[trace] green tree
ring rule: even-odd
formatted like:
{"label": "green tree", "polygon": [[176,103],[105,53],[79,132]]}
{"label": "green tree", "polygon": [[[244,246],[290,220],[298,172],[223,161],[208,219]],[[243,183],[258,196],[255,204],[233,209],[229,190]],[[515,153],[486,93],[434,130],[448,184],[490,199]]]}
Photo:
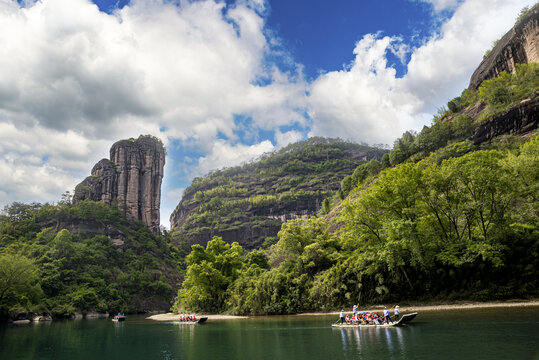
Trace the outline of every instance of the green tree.
{"label": "green tree", "polygon": [[219,237],[214,237],[213,240],[209,241],[205,249],[199,245],[193,245],[191,254],[186,257],[187,267],[187,274],[173,306],[174,310],[184,309],[196,311],[219,311],[223,310],[227,297],[226,293],[229,285],[237,278],[237,274],[243,265],[245,260],[243,256],[243,249],[239,244],[235,243],[231,245],[226,243]]}
{"label": "green tree", "polygon": [[385,169],[391,166],[390,158],[389,153],[385,153],[382,157],[381,163],[382,169]]}
{"label": "green tree", "polygon": [[4,314],[12,308],[17,305],[27,309],[38,301],[41,291],[38,282],[38,278],[36,268],[33,261],[25,257],[14,254],[4,254],[0,256],[0,311]]}

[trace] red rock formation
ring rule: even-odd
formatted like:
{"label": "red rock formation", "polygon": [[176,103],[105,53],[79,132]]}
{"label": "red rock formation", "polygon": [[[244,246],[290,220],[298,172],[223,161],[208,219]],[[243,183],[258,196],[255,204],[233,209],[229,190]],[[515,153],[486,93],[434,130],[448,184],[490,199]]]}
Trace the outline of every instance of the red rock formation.
{"label": "red rock formation", "polygon": [[472,138],[473,143],[477,145],[483,142],[488,141],[499,135],[508,134],[525,134],[538,127],[539,119],[539,97],[526,100],[502,113],[498,114],[483,122],[476,128]]}
{"label": "red rock formation", "polygon": [[534,62],[539,62],[539,7],[536,7],[525,16],[507,33],[502,37],[488,55],[483,60],[470,79],[469,90],[477,90],[483,81],[496,77],[503,71],[510,73],[515,73],[516,68],[515,64]]}
{"label": "red rock formation", "polygon": [[140,220],[154,233],[159,233],[160,217],[160,206],[161,186],[165,161],[165,148],[160,140],[152,136],[141,136],[137,139],[122,140],[115,143],[110,149],[110,160],[103,159],[96,164],[92,170],[92,175],[88,177],[75,188],[74,203],[87,199],[112,204],[123,210],[128,220]]}

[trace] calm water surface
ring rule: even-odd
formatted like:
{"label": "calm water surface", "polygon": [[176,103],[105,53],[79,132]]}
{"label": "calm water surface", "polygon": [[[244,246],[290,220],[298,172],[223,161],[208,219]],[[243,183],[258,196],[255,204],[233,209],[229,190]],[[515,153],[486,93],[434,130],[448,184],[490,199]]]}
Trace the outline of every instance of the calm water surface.
{"label": "calm water surface", "polygon": [[240,320],[215,321],[195,326],[148,321],[141,317],[130,316],[124,323],[113,323],[110,319],[60,321],[19,326],[11,325],[0,325],[0,359],[70,359],[241,359],[459,359],[528,359],[539,360],[539,308],[519,308],[500,310],[478,310],[434,312],[423,312],[408,326],[400,328],[366,328],[342,329],[329,327],[337,318],[324,316],[304,317],[262,317]]}

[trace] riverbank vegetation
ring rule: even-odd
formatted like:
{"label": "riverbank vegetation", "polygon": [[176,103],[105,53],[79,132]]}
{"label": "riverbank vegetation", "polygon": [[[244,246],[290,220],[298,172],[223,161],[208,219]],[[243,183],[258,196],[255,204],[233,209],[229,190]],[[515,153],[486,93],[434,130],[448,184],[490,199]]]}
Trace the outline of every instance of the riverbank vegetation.
{"label": "riverbank vegetation", "polygon": [[[28,204],[14,203],[4,209],[4,214],[0,216],[0,318],[5,318],[17,312],[30,312],[62,317],[89,311],[108,312],[134,312],[168,308],[173,294],[173,287],[179,283],[178,262],[183,257],[177,249],[166,242],[166,238],[152,234],[141,224],[129,224],[121,212],[101,202],[83,201],[75,206],[66,201],[55,205]],[[122,242],[114,244],[110,238],[116,238]],[[110,237],[95,232],[110,232]]]}
{"label": "riverbank vegetation", "polygon": [[244,252],[238,244],[227,245],[217,237],[204,248],[196,244],[187,259],[187,276],[175,302],[175,309],[240,314],[282,314],[316,310],[330,310],[355,303],[380,303],[404,300],[461,299],[490,300],[516,297],[537,296],[539,260],[538,201],[539,137],[537,136],[515,149],[481,150],[440,161],[435,154],[416,163],[406,163],[383,170],[371,185],[354,188],[335,217],[315,217],[289,221],[282,226],[277,244],[265,251]]}
{"label": "riverbank vegetation", "polygon": [[520,136],[504,135],[477,146],[469,140],[475,129],[481,122],[516,105],[524,99],[536,96],[539,90],[539,68],[536,63],[518,64],[514,75],[503,72],[497,77],[483,82],[477,91],[466,91],[448,103],[420,133],[407,131],[395,143],[393,149],[379,160],[373,159],[360,165],[341,181],[340,189],[324,200],[320,212],[307,220],[299,219],[284,223],[273,246],[263,251],[247,252],[237,244],[227,245],[217,237],[205,248],[196,245],[187,259],[186,279],[176,299],[174,309],[239,314],[285,314],[309,311],[327,311],[356,303],[367,304],[407,300],[418,301],[469,299],[478,301],[538,296],[539,240],[538,220],[539,135],[527,140]]}
{"label": "riverbank vegetation", "polygon": [[[332,204],[338,203],[346,197],[352,189],[359,185],[370,181],[378,175],[380,171],[386,168],[407,162],[415,162],[430,156],[435,151],[438,163],[447,158],[463,155],[468,152],[482,149],[490,146],[490,144],[480,145],[473,145],[469,139],[472,135],[474,130],[479,123],[516,105],[525,99],[537,96],[539,92],[539,64],[535,63],[516,64],[515,75],[503,71],[498,77],[484,81],[476,91],[464,90],[461,95],[449,101],[446,106],[440,108],[431,126],[424,126],[420,132],[407,131],[395,142],[392,150],[379,161],[373,160],[358,166],[353,173],[343,178],[340,189],[338,193],[339,197],[333,197]],[[499,149],[499,143],[493,146]]]}
{"label": "riverbank vegetation", "polygon": [[[420,133],[405,132],[390,152],[334,139],[317,138],[289,146],[254,163],[215,172],[205,178],[196,178],[174,213],[183,216],[180,230],[159,237],[151,233],[140,223],[127,222],[119,209],[100,202],[83,201],[73,206],[68,195],[56,205],[11,203],[0,215],[0,320],[21,311],[60,317],[92,311],[132,312],[168,309],[175,293],[174,311],[223,312],[234,314],[286,314],[309,311],[328,311],[352,304],[387,303],[406,300],[415,301],[490,300],[538,296],[539,242],[539,136],[503,135],[476,146],[469,139],[476,126],[485,119],[539,92],[539,69],[537,64],[519,65],[515,75],[503,73],[497,78],[485,81],[476,92],[465,91],[438,113],[430,127],[425,126]],[[233,239],[250,232],[264,235],[260,229],[280,229],[276,237],[253,237],[242,246],[215,236],[206,246],[193,245],[188,253],[175,246],[203,242],[213,233],[222,233]],[[305,219],[311,202],[321,211]],[[283,222],[287,214],[300,219]]]}

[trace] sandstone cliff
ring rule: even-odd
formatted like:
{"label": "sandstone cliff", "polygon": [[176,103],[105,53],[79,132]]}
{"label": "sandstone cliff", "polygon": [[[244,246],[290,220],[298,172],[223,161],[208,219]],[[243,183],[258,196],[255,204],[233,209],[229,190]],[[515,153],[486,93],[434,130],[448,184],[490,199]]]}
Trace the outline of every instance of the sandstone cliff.
{"label": "sandstone cliff", "polygon": [[476,128],[472,137],[472,141],[476,145],[490,140],[497,136],[507,134],[525,134],[537,128],[539,121],[539,97],[526,100],[504,112],[496,115],[480,124]]}
{"label": "sandstone cliff", "polygon": [[181,201],[170,218],[172,238],[178,243],[185,245],[200,244],[204,245],[215,236],[219,236],[229,243],[237,241],[245,248],[250,249],[266,245],[275,240],[283,222],[291,219],[306,218],[320,210],[324,199],[333,195],[339,189],[342,178],[352,173],[357,166],[373,159],[380,160],[387,151],[336,139],[312,138],[308,140],[290,145],[273,154],[264,157],[258,161],[233,168],[216,171],[203,178],[196,178],[190,186],[185,190]]}
{"label": "sandstone cliff", "polygon": [[497,76],[503,71],[510,73],[515,73],[515,64],[522,63],[539,62],[539,7],[535,6],[530,12],[519,21],[515,25],[511,30],[502,37],[488,55],[483,60],[470,79],[469,90],[476,90],[484,80],[493,78]]}
{"label": "sandstone cliff", "polygon": [[159,233],[160,217],[160,208],[161,186],[165,161],[165,148],[160,140],[152,136],[141,136],[137,139],[122,140],[115,143],[110,150],[110,160],[102,159],[92,169],[91,176],[88,177],[76,187],[73,199],[74,203],[87,199],[95,201],[102,201],[124,210],[127,220],[141,220],[153,233]]}

